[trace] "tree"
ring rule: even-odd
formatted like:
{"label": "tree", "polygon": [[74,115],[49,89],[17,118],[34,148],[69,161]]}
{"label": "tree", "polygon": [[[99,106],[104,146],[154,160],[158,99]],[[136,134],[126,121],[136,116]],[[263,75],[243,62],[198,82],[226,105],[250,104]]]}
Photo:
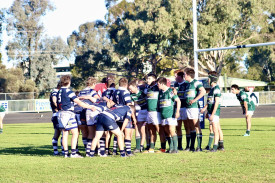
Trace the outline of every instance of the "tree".
{"label": "tree", "polygon": [[75,56],[75,64],[72,70],[72,86],[78,88],[83,85],[84,81],[90,76],[94,76],[95,73],[99,71],[103,72],[105,68],[113,67],[114,63],[112,57],[113,59],[112,52],[112,46],[110,43],[110,39],[108,38],[108,34],[105,28],[105,24],[101,21],[97,21],[95,22],[88,22],[79,26],[79,31],[74,31],[68,39],[68,43],[70,50],[74,52]]}
{"label": "tree", "polygon": [[[5,10],[0,10],[0,48],[2,44],[2,30],[3,32],[2,28],[4,20],[4,12],[3,11]],[[2,62],[2,54],[0,51],[0,65]]]}
{"label": "tree", "polygon": [[7,33],[14,38],[10,41],[9,41],[6,48],[9,59],[10,61],[12,59],[18,61],[20,66],[21,66],[27,79],[30,79],[34,81],[39,90],[45,90],[53,87],[55,82],[54,75],[54,70],[51,65],[61,60],[68,55],[68,51],[65,42],[60,39],[62,38],[49,38],[43,35],[44,27],[40,19],[49,11],[53,10],[53,7],[49,0],[15,0],[11,7],[9,8],[7,16]]}

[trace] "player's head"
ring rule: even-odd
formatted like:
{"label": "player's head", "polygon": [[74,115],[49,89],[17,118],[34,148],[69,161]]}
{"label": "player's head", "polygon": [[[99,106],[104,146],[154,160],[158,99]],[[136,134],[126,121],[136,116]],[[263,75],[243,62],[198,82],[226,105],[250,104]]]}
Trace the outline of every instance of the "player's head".
{"label": "player's head", "polygon": [[69,75],[63,75],[60,79],[60,83],[61,87],[69,87],[71,83],[71,76]]}
{"label": "player's head", "polygon": [[107,87],[110,88],[115,88],[115,74],[109,73],[107,75],[106,81],[107,79],[106,84],[107,82]]}
{"label": "player's head", "polygon": [[119,81],[119,87],[122,87],[127,88],[128,86],[128,79],[124,78],[121,78]]}
{"label": "player's head", "polygon": [[97,83],[97,79],[93,77],[88,77],[87,81],[86,82],[86,86],[89,87],[93,87],[91,88],[95,87],[96,83]]}
{"label": "player's head", "polygon": [[147,81],[148,85],[150,85],[157,80],[157,76],[155,74],[151,73],[147,75]]}
{"label": "player's head", "polygon": [[58,91],[61,87],[61,82],[59,81],[57,85],[57,86]]}
{"label": "player's head", "polygon": [[133,93],[138,93],[138,89],[136,80],[134,80],[130,82],[128,87],[130,92]]}
{"label": "player's head", "polygon": [[235,84],[234,83],[231,87],[231,92],[234,94],[238,94],[239,92],[239,86]]}
{"label": "player's head", "polygon": [[210,71],[208,74],[208,81],[210,85],[213,83],[217,83],[218,79],[218,73],[215,71]]}
{"label": "player's head", "polygon": [[177,72],[175,80],[177,81],[175,82],[182,83],[184,79],[184,72],[180,71],[178,72]]}
{"label": "player's head", "polygon": [[195,73],[194,69],[190,68],[185,68],[184,73],[184,78],[186,81],[190,81],[190,80],[194,79],[195,75]]}
{"label": "player's head", "polygon": [[160,77],[157,82],[159,89],[164,90],[167,86],[167,79],[163,77]]}

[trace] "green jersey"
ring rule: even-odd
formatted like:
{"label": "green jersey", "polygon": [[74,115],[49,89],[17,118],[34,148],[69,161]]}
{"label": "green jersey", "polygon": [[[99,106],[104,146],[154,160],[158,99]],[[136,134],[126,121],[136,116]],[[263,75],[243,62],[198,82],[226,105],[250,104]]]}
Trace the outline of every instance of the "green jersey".
{"label": "green jersey", "polygon": [[[207,107],[208,114],[212,114],[212,112],[213,112],[216,101],[215,102],[215,97],[221,97],[221,91],[218,85],[217,85],[213,87],[212,87],[209,93],[208,92],[207,103],[208,106]],[[220,102],[219,104],[215,114],[214,115],[220,116]]]}
{"label": "green jersey", "polygon": [[188,82],[184,81],[181,83],[176,82],[174,85],[174,87],[177,91],[177,94],[180,99],[181,103],[181,108],[186,108],[186,104],[185,93],[187,85],[187,83]]}
{"label": "green jersey", "polygon": [[255,111],[255,106],[253,101],[244,90],[241,90],[239,94],[236,94],[237,99],[239,100],[243,110],[243,114],[245,114],[245,109],[244,104],[245,100],[247,102],[248,110],[249,111]]}
{"label": "green jersey", "polygon": [[203,87],[202,83],[198,81],[195,79],[192,81],[187,83],[186,89],[185,92],[185,96],[186,108],[198,108],[198,101],[197,101],[190,105],[189,102],[197,97],[199,93],[199,89]]}
{"label": "green jersey", "polygon": [[132,99],[135,103],[135,107],[137,112],[140,110],[147,110],[147,96],[144,92],[143,93],[140,89],[138,93],[132,93],[130,94]]}
{"label": "green jersey", "polygon": [[149,86],[148,90],[147,91],[147,97],[148,111],[157,111],[158,109],[158,101],[159,93],[159,89],[156,83],[155,85],[151,87]]}
{"label": "green jersey", "polygon": [[159,96],[159,105],[162,119],[172,118],[174,114],[174,103],[176,98],[178,98],[178,96],[176,95],[174,95],[173,90],[170,88],[169,88],[165,91],[160,91]]}

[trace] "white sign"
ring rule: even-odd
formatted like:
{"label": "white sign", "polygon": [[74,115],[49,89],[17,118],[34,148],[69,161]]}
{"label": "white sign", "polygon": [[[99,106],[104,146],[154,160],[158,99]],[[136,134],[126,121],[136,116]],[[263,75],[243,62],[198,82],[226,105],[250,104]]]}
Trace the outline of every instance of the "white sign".
{"label": "white sign", "polygon": [[47,99],[36,99],[35,102],[35,111],[39,112],[40,111],[51,111],[50,101]]}
{"label": "white sign", "polygon": [[[221,100],[222,100],[221,102],[221,106],[240,106],[240,103],[235,94],[231,93],[222,93]],[[251,93],[250,92],[246,92],[251,99],[251,101],[252,99],[254,103],[256,106],[259,102],[259,92],[255,92]],[[257,104],[257,100],[258,98],[258,102]],[[254,94],[256,95],[253,95]]]}

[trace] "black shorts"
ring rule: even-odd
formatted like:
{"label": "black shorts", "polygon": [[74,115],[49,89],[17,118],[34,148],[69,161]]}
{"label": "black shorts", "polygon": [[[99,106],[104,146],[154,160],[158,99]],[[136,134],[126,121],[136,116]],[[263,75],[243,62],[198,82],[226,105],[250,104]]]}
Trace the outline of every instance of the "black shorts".
{"label": "black shorts", "polygon": [[59,127],[58,116],[53,116],[51,119],[51,120],[53,124],[54,129],[60,130],[59,129]]}
{"label": "black shorts", "polygon": [[116,129],[119,128],[116,122],[111,118],[103,114],[99,114],[97,119],[96,130],[97,131],[111,131]]}

